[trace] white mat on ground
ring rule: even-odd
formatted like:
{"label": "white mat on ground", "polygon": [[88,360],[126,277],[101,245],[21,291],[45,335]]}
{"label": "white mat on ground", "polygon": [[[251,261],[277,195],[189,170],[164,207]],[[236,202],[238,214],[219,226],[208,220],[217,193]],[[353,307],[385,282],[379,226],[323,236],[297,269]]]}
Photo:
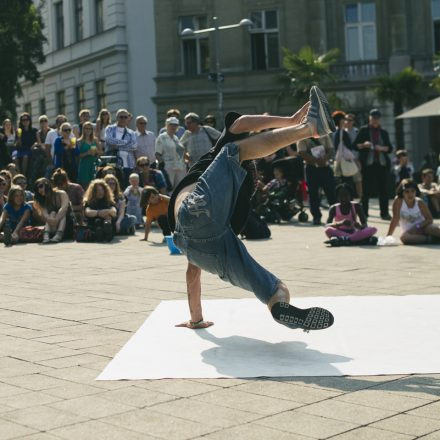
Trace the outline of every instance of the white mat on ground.
{"label": "white mat on ground", "polygon": [[329,309],[335,316],[334,326],[326,330],[305,333],[300,330],[291,330],[274,322],[266,307],[256,299],[224,300],[203,300],[204,319],[215,321],[215,325],[207,329],[194,331],[184,328],[175,328],[174,324],[184,321],[188,318],[187,301],[167,301],[160,304],[99,376],[97,380],[184,378],[253,377],[370,375],[424,373],[440,373],[440,295],[408,296],[310,297],[294,298],[293,303],[300,307],[322,306]]}

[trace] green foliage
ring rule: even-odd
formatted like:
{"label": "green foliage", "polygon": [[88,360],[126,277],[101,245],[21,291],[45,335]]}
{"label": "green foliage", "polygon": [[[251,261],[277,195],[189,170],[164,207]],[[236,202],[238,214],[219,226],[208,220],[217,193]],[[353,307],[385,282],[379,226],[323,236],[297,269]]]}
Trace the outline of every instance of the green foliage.
{"label": "green foliage", "polygon": [[38,9],[31,0],[0,0],[0,57],[1,61],[0,76],[0,119],[9,116],[16,117],[16,97],[21,95],[21,88],[19,82],[21,78],[35,83],[39,76],[37,65],[44,62],[43,44],[46,40],[42,32],[43,24],[40,10],[42,3]]}
{"label": "green foliage", "polygon": [[297,102],[301,103],[307,100],[309,96],[310,86],[333,82],[337,79],[330,73],[330,66],[337,61],[340,51],[336,48],[320,55],[313,51],[312,47],[305,46],[298,53],[294,53],[287,48],[283,48],[283,65],[286,70],[284,80],[288,85],[291,94]]}
{"label": "green foliage", "polygon": [[433,59],[434,67],[434,72],[435,72],[437,76],[431,81],[430,86],[434,88],[436,91],[440,93],[440,52],[435,55]]}

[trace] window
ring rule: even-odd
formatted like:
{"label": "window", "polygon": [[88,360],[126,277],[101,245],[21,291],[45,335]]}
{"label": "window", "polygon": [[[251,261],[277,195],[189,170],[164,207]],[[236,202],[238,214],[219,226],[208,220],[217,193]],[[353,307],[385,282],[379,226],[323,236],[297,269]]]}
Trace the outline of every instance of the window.
{"label": "window", "polygon": [[43,98],[39,100],[39,112],[40,116],[46,114],[46,102],[45,98]]}
{"label": "window", "polygon": [[434,44],[434,53],[436,53],[440,52],[440,0],[432,0],[432,14],[433,22]]}
{"label": "window", "polygon": [[346,51],[346,57],[347,61],[371,60],[377,59],[376,16],[375,3],[371,2],[367,3],[356,3],[345,5],[345,29]]}
{"label": "window", "polygon": [[56,101],[57,113],[60,114],[65,114],[66,112],[65,92],[64,90],[62,91],[58,91],[56,94]]}
{"label": "window", "polygon": [[63,6],[63,2],[59,2],[54,4],[55,12],[55,25],[56,39],[55,37],[56,43],[56,49],[60,49],[64,47],[64,25]]}
{"label": "window", "polygon": [[106,85],[105,80],[98,80],[96,83],[96,108],[97,114],[102,108],[107,108]]}
{"label": "window", "polygon": [[85,96],[85,92],[84,85],[81,85],[75,88],[75,94],[76,111],[78,114],[80,110],[85,108],[86,101]]}
{"label": "window", "polygon": [[82,0],[74,0],[74,23],[75,41],[79,41],[83,39],[83,4]]}
{"label": "window", "polygon": [[24,112],[25,112],[32,116],[32,107],[31,102],[30,104],[29,102],[24,104]]}
{"label": "window", "polygon": [[[183,70],[186,75],[195,75],[209,72],[210,62],[209,40],[206,34],[196,35],[189,37],[182,38],[182,60]],[[179,30],[179,35],[184,29],[188,28],[195,30],[203,29],[207,28],[207,21],[206,16],[186,16],[184,17],[180,17]]]}
{"label": "window", "polygon": [[253,24],[250,30],[251,34],[252,60],[252,68],[255,70],[264,70],[280,67],[279,41],[278,28],[278,15],[276,10],[270,10],[266,11],[252,12],[250,18]]}
{"label": "window", "polygon": [[103,0],[95,0],[95,19],[96,33],[99,33],[104,31],[104,15]]}

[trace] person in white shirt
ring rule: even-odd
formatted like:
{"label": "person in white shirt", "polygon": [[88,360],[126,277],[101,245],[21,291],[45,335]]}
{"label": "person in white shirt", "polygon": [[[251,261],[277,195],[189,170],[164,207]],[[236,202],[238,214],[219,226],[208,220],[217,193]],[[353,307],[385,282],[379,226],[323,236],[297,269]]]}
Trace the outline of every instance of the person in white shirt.
{"label": "person in white shirt", "polygon": [[176,135],[179,124],[178,118],[171,117],[166,120],[166,132],[160,134],[156,140],[156,156],[159,162],[164,162],[165,168],[167,172],[172,188],[175,188],[180,181],[186,174],[186,166],[184,158],[185,156],[185,149]]}
{"label": "person in white shirt", "polygon": [[140,157],[148,157],[150,163],[154,163],[156,159],[155,154],[155,145],[156,137],[154,133],[150,131],[146,130],[148,120],[146,116],[141,115],[136,118],[136,129],[137,149],[135,154],[137,159]]}

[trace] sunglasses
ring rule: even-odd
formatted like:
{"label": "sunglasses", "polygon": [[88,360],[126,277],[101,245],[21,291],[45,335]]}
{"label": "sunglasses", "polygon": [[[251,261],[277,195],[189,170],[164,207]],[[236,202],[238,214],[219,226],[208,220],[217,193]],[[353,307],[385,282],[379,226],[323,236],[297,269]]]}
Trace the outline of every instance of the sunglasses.
{"label": "sunglasses", "polygon": [[30,121],[30,119],[28,118],[22,118],[21,120],[22,122],[26,121]]}
{"label": "sunglasses", "polygon": [[128,116],[126,115],[120,115],[119,114],[118,119],[128,119]]}
{"label": "sunglasses", "polygon": [[4,182],[0,182],[0,186],[7,186],[7,183],[3,181]]}
{"label": "sunglasses", "polygon": [[22,185],[27,184],[27,181],[16,181],[17,186],[18,185]]}
{"label": "sunglasses", "polygon": [[45,119],[42,120],[40,120],[40,123],[47,122],[49,121]]}
{"label": "sunglasses", "polygon": [[114,181],[107,181],[107,184],[110,185],[116,185],[116,182]]}
{"label": "sunglasses", "polygon": [[146,122],[138,122],[139,125],[146,125]]}
{"label": "sunglasses", "polygon": [[142,167],[148,167],[149,165],[149,163],[140,163],[139,166]]}
{"label": "sunglasses", "polygon": [[69,127],[68,129],[64,129],[61,131],[66,132],[71,132],[71,130]]}
{"label": "sunglasses", "polygon": [[42,184],[37,185],[37,189],[44,189],[45,188],[45,184],[44,183],[40,183]]}

